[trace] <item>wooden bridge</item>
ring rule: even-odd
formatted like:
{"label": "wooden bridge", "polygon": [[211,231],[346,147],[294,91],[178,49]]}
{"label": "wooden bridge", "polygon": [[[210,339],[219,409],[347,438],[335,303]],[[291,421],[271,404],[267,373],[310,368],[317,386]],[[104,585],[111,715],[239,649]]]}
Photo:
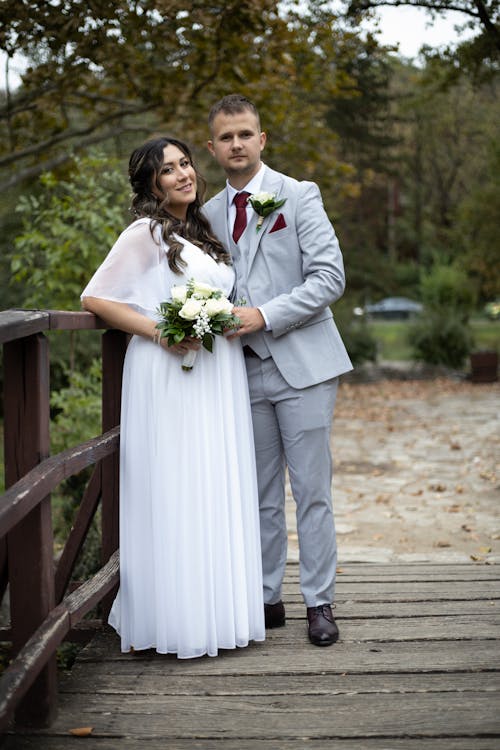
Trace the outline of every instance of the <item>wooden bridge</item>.
{"label": "wooden bridge", "polygon": [[[48,349],[45,330],[105,327],[89,313],[23,312],[0,313],[0,340],[3,344],[6,492],[0,500],[0,535],[4,542],[3,587],[9,582],[11,627],[3,630],[2,639],[12,643],[14,659],[0,681],[0,717],[4,734],[0,747],[10,750],[66,750],[83,745],[91,750],[147,748],[151,750],[292,750],[329,745],[354,750],[497,750],[500,746],[500,592],[498,567],[485,565],[344,565],[338,572],[337,615],[342,636],[338,644],[324,650],[308,644],[296,563],[288,566],[284,596],[288,613],[287,627],[268,632],[267,641],[211,657],[184,661],[154,653],[120,654],[118,637],[103,625],[118,578],[117,459],[120,377],[127,337],[113,330],[103,334],[103,435],[57,456],[48,458]],[[67,544],[54,571],[49,494],[62,479],[95,462],[95,468]],[[92,579],[72,591],[71,577],[74,564],[99,501],[102,506],[103,569]],[[94,636],[84,648],[71,672],[57,679],[55,652],[62,639],[87,639]],[[82,623],[82,617],[101,601],[102,620]]]}

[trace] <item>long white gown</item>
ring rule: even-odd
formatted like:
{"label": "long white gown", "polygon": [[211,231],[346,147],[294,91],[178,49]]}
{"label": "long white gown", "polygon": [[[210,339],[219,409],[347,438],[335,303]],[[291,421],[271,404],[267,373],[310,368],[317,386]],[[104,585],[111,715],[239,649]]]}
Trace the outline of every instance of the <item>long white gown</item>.
{"label": "long white gown", "polygon": [[[242,647],[265,638],[257,490],[252,427],[245,367],[240,342],[216,337],[212,353],[201,348],[191,372],[182,371],[180,358],[141,336],[133,336],[126,353],[123,378],[120,455],[120,588],[108,620],[121,636],[121,651],[155,648],[159,653],[175,653],[181,659],[217,654],[219,649]],[[155,320],[159,303],[170,298],[170,287],[193,278],[230,292],[234,281],[233,268],[218,262],[184,239],[182,257],[188,263],[181,274],[174,274],[169,267],[158,227],[152,238],[149,219],[140,219],[124,231],[82,294],[127,303]]]}

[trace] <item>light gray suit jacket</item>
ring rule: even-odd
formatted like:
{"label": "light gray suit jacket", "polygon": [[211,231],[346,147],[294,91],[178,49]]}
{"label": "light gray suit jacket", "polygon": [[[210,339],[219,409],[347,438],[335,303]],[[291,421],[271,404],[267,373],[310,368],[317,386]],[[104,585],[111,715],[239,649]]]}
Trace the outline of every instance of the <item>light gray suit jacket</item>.
{"label": "light gray suit jacket", "polygon": [[[242,342],[251,345],[253,336],[263,337],[274,362],[284,378],[294,388],[304,388],[335,377],[352,369],[352,365],[334,321],[329,305],[341,297],[346,286],[342,256],[334,230],[323,207],[320,191],[315,183],[298,181],[266,167],[261,190],[275,194],[276,200],[286,199],[284,205],[264,219],[261,229],[256,231],[257,215],[253,216],[246,231],[250,237],[250,251],[244,264],[230,234],[227,219],[227,190],[223,190],[205,204],[204,210],[215,234],[231,252],[237,272],[244,268],[249,305],[263,309],[271,330],[243,337]],[[286,227],[271,232],[280,213],[283,217]]]}

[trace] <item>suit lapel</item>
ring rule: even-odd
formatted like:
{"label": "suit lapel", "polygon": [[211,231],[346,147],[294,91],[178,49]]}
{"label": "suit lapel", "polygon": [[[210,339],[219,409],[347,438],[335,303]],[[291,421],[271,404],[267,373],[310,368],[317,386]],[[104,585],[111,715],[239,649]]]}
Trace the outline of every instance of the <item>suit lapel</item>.
{"label": "suit lapel", "polygon": [[227,216],[227,190],[225,189],[213,197],[213,201],[217,203],[210,217],[211,228],[216,236],[222,243],[228,249],[232,247],[232,238],[230,237]]}
{"label": "suit lapel", "polygon": [[[248,259],[248,274],[249,274],[259,246],[269,224],[276,219],[276,212],[272,213],[264,219],[259,231],[256,230],[258,215],[254,212],[248,227],[250,234],[250,241]],[[279,195],[283,188],[283,180],[279,173],[278,173],[266,166],[263,182],[261,188],[261,192],[268,192],[274,194],[277,200],[285,196]]]}

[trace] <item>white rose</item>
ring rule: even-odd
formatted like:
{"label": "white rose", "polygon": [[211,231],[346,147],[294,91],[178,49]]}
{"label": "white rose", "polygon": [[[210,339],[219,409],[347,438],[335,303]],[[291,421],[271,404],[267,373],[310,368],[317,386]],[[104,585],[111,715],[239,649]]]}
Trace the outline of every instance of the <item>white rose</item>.
{"label": "white rose", "polygon": [[208,299],[215,290],[215,288],[207,284],[200,282],[195,282],[193,285],[193,296],[199,299]]}
{"label": "white rose", "polygon": [[183,285],[179,285],[171,287],[171,296],[173,301],[178,303],[182,303],[182,304],[186,301],[187,297],[187,286]]}
{"label": "white rose", "polygon": [[253,199],[259,203],[265,203],[265,202],[274,200],[275,195],[264,191],[252,195],[252,199]]}
{"label": "white rose", "polygon": [[179,312],[179,316],[187,320],[193,320],[197,318],[201,310],[202,306],[202,302],[195,299],[191,298],[186,301],[182,307]]}
{"label": "white rose", "polygon": [[221,313],[230,313],[233,308],[233,304],[223,297],[219,299],[210,299],[206,301],[204,305],[204,309],[209,317],[211,318]]}

